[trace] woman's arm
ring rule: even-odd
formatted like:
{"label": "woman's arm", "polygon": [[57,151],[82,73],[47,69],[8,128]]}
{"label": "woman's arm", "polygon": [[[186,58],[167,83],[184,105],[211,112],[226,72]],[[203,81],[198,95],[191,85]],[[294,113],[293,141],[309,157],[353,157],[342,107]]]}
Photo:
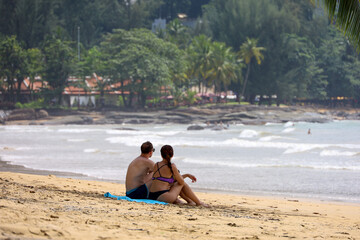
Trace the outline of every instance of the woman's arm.
{"label": "woman's arm", "polygon": [[184,182],[184,178],[182,176],[179,172],[175,164],[173,162],[172,165],[171,165],[175,180],[181,185],[182,185],[186,182]]}
{"label": "woman's arm", "polygon": [[194,175],[190,174],[184,174],[182,175],[183,179],[188,178],[190,178],[191,179],[193,183],[197,181],[196,177]]}

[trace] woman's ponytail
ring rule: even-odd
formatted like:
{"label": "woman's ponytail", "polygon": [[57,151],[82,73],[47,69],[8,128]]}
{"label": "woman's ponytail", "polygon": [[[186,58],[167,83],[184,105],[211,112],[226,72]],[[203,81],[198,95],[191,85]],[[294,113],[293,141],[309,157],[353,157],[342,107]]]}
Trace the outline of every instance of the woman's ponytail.
{"label": "woman's ponytail", "polygon": [[169,145],[164,145],[161,149],[161,155],[163,159],[167,160],[167,165],[170,169],[173,175],[173,173],[171,163],[171,159],[173,156],[173,148]]}

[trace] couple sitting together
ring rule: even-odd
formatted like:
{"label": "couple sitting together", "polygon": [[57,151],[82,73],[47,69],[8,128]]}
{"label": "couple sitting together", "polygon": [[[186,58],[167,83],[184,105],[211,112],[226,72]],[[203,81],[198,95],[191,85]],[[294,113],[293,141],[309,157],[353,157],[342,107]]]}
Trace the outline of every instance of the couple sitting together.
{"label": "couple sitting together", "polygon": [[178,199],[179,194],[189,205],[195,205],[208,206],[199,200],[187,183],[183,180],[188,177],[194,182],[196,181],[196,177],[190,174],[185,174],[181,175],[176,166],[171,160],[174,154],[173,149],[170,145],[164,145],[161,150],[162,161],[155,163],[150,159],[155,150],[151,142],[146,142],[141,145],[141,155],[135,159],[129,164],[126,177],[126,196],[135,199],[150,199],[170,203],[184,203]]}

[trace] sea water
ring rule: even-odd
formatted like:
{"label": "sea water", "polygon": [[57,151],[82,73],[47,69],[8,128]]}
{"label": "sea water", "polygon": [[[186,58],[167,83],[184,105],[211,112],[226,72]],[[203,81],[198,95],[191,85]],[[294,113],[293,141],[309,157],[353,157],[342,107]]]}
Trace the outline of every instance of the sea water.
{"label": "sea water", "polygon": [[[156,125],[81,125],[47,126],[0,126],[0,159],[11,163],[35,169],[80,173],[92,177],[124,182],[128,164],[140,154],[140,145],[146,141],[152,141],[156,150],[151,160],[160,161],[160,149],[162,145],[168,144],[173,146],[175,154],[173,160],[182,173],[190,173],[196,176],[198,180],[195,184],[189,183],[194,189],[206,191],[219,191],[231,193],[310,198],[322,200],[360,202],[360,121],[339,121],[327,123],[304,123],[268,124],[260,126],[238,125],[229,125],[227,130],[217,131],[209,129],[197,131],[187,131],[187,125],[174,124]],[[132,128],[135,130],[120,130]]]}

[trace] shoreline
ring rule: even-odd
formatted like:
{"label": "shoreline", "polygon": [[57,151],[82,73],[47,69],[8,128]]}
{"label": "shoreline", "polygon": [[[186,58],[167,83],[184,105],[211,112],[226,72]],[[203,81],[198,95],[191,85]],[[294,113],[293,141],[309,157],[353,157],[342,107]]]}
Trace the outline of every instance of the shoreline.
{"label": "shoreline", "polygon": [[6,172],[0,172],[0,216],[0,238],[9,239],[140,239],[266,239],[295,238],[322,239],[358,239],[360,235],[360,222],[358,217],[360,212],[360,205],[353,205],[334,203],[310,202],[299,199],[277,199],[266,197],[241,196],[235,195],[196,192],[199,198],[210,205],[210,208],[196,207],[184,205],[153,205],[105,198],[103,194],[109,192],[115,195],[125,195],[125,186],[121,184],[107,182],[62,178],[51,175],[46,176]]}
{"label": "shoreline", "polygon": [[[212,124],[223,123],[225,124],[232,123],[248,125],[262,125],[268,123],[303,122],[324,123],[336,120],[360,120],[360,109],[354,108],[329,108],[305,106],[283,106],[279,107],[271,106],[245,105],[223,105],[222,104],[207,106],[192,106],[187,108],[167,109],[148,109],[131,111],[121,110],[94,111],[76,110],[48,109],[49,113],[45,110],[33,109],[16,109],[12,111],[6,111],[0,110],[0,122],[4,125],[62,125],[73,124],[82,125],[127,124],[155,124],[174,123],[188,125],[195,125],[208,123]],[[36,114],[38,111],[42,111],[43,115]]]}
{"label": "shoreline", "polygon": [[111,182],[115,183],[124,184],[124,182],[115,180],[107,179],[102,179],[94,177],[89,176],[84,174],[68,172],[57,171],[45,170],[29,168],[21,165],[15,164],[10,163],[9,161],[5,161],[1,159],[1,155],[0,158],[0,172],[8,172],[19,173],[35,175],[45,176],[52,175],[57,177],[66,178],[70,178],[82,180],[101,181]]}
{"label": "shoreline", "polygon": [[[291,196],[286,194],[276,193],[253,193],[246,191],[237,191],[213,189],[208,189],[202,188],[192,187],[194,191],[203,193],[207,193],[220,195],[224,195],[243,196],[247,197],[268,198],[282,200],[300,200],[309,202],[328,203],[332,204],[359,205],[360,207],[360,202],[358,201],[347,200],[333,199],[326,199],[325,196],[323,198],[313,197],[307,197],[299,195],[300,196]],[[62,178],[66,178],[82,180],[86,180],[104,182],[108,182],[125,185],[125,182],[120,180],[104,179],[88,176],[83,174],[57,171],[43,170],[28,168],[24,166],[20,165],[12,164],[7,161],[3,161],[0,157],[0,172],[8,172],[26,174],[45,176],[54,176]]]}

